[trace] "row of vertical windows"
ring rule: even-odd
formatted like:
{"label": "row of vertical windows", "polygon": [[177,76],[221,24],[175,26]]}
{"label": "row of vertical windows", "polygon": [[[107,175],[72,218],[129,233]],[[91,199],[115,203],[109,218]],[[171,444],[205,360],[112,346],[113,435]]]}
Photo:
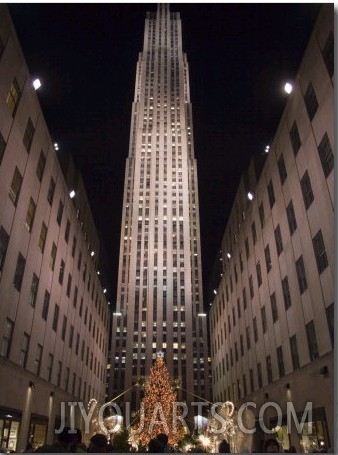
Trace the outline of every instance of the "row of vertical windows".
{"label": "row of vertical windows", "polygon": [[[321,231],[319,231],[313,239],[313,245],[318,271],[320,274],[324,271],[328,265],[328,262],[322,235]],[[301,295],[307,290],[308,286],[303,256],[300,256],[297,260],[295,264],[300,293]],[[291,307],[292,302],[288,276],[286,275],[282,280],[282,291],[285,309],[287,310]],[[272,317],[274,323],[278,320],[278,313],[275,292],[270,297]],[[224,334],[226,339],[227,328],[230,334],[232,329],[236,324],[235,308],[232,308],[232,324],[231,321],[230,315],[228,315],[228,327],[224,326]],[[266,320],[265,307],[263,307],[261,311],[263,333],[265,333],[267,329],[267,324]],[[253,320],[254,339],[257,343],[258,340],[258,335],[257,322],[256,317]],[[219,302],[219,314],[216,312],[212,321],[215,330],[219,315],[221,317],[221,306]],[[253,299],[254,293],[253,282],[252,275],[249,276],[249,283],[250,295]],[[261,282],[261,278],[260,263],[256,263],[258,286]],[[241,309],[240,300],[238,297],[237,302],[237,311],[238,317],[240,320],[242,314]],[[243,287],[243,300],[244,310],[246,307],[246,289]],[[221,331],[221,339],[223,339],[223,331]],[[218,339],[218,350],[220,347],[220,343]],[[217,351],[215,343],[214,353]],[[229,296],[227,291],[227,300],[229,300]]]}
{"label": "row of vertical windows", "polygon": [[[306,324],[306,334],[309,357],[311,361],[318,357],[319,357],[319,352],[315,327],[314,321],[312,320]],[[213,380],[214,384],[223,376],[225,375],[225,370],[229,371],[229,367],[233,367],[234,361],[238,361],[238,355],[237,342],[234,346],[234,351],[230,347],[230,363],[228,354],[226,352],[225,363],[224,360],[214,370]],[[293,370],[300,368],[300,364],[297,339],[297,335],[293,334],[289,339],[291,358]],[[285,375],[285,369],[283,349],[281,345],[276,348],[276,356],[278,372],[278,377],[281,378]],[[273,374],[271,357],[269,354],[266,358],[267,383],[273,383]],[[257,384],[258,388],[263,388],[263,374],[261,362],[257,362]],[[328,322],[331,318],[334,304],[331,304],[326,310]],[[253,370],[250,368],[251,388],[251,393],[255,391],[254,382]],[[241,356],[243,356],[243,338],[240,339],[241,352]],[[244,389],[244,397],[248,393]],[[237,398],[241,398],[241,393],[239,393]],[[235,353],[235,357],[233,356],[233,352]],[[333,345],[333,338],[332,340],[332,347]]]}

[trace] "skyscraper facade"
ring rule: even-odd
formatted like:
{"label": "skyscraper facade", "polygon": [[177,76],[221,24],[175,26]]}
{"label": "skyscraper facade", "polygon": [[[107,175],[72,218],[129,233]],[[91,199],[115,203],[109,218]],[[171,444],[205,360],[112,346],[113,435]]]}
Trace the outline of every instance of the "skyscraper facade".
{"label": "skyscraper facade", "polygon": [[[55,439],[55,431],[64,422],[70,423],[70,410],[65,411],[64,403],[88,402],[92,397],[103,402],[109,320],[108,303],[97,272],[99,268],[100,241],[94,222],[81,176],[75,169],[71,160],[56,153],[27,65],[6,5],[0,3],[0,372],[0,446],[2,451],[24,451],[29,442],[36,448]],[[77,405],[74,414],[76,426],[85,426]]]}
{"label": "skyscraper facade", "polygon": [[134,100],[132,107],[129,152],[126,164],[120,248],[117,300],[112,326],[113,334],[110,379],[110,393],[111,399],[124,391],[123,400],[131,403],[131,409],[138,409],[142,392],[135,385],[139,377],[146,377],[159,351],[163,352],[171,377],[180,383],[179,398],[188,401],[196,401],[195,395],[209,398],[209,378],[207,328],[203,307],[197,166],[194,154],[193,131],[189,84],[189,70],[186,56],[182,49],[182,33],[179,13],[169,12],[169,4],[159,4],[156,11],[146,15],[143,50],[139,55],[137,66]]}

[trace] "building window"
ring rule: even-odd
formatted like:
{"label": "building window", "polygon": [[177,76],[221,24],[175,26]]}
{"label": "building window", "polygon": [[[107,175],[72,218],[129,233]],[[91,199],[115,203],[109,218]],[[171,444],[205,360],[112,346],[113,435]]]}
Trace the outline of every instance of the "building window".
{"label": "building window", "polygon": [[306,324],[306,330],[307,340],[309,352],[310,359],[311,361],[320,356],[319,355],[315,329],[314,322],[313,320]]}
{"label": "building window", "polygon": [[271,270],[272,267],[271,262],[271,258],[270,253],[269,246],[268,244],[265,248],[264,253],[265,251],[265,257],[267,273]]}
{"label": "building window", "polygon": [[1,133],[0,131],[0,166],[4,155],[4,154],[6,146],[6,143]]}
{"label": "building window", "polygon": [[309,176],[308,171],[306,171],[303,176],[301,180],[301,186],[304,202],[306,209],[308,209],[312,203],[314,199],[314,197]]}
{"label": "building window", "polygon": [[16,267],[13,284],[14,284],[15,289],[16,289],[20,292],[22,284],[22,282],[24,274],[26,260],[25,259],[21,253],[18,254],[18,255]]}
{"label": "building window", "polygon": [[41,150],[37,166],[36,170],[36,174],[40,182],[42,181],[43,176],[45,168],[46,162],[46,158],[42,150]]}
{"label": "building window", "polygon": [[6,103],[13,117],[14,117],[16,110],[18,106],[21,94],[21,92],[18,84],[16,79],[14,78],[6,99]]}
{"label": "building window", "polygon": [[73,305],[75,309],[77,305],[78,292],[78,288],[79,287],[75,286],[73,300]]}
{"label": "building window", "polygon": [[61,260],[60,268],[59,273],[59,282],[61,286],[63,283],[64,274],[65,268],[65,264],[64,260]]}
{"label": "building window", "polygon": [[51,251],[50,263],[49,261],[49,263],[52,270],[54,270],[56,258],[57,248],[54,242],[53,243]]}
{"label": "building window", "polygon": [[65,315],[63,318],[63,323],[61,333],[61,340],[64,341],[65,339],[67,324],[67,318]]}
{"label": "building window", "polygon": [[334,321],[335,323],[334,314],[334,303],[331,303],[326,309],[327,322],[328,324],[329,333],[331,341],[332,349],[334,346]]}
{"label": "building window", "polygon": [[291,236],[295,231],[297,228],[297,224],[292,200],[291,200],[286,209],[288,222],[290,233]]}
{"label": "building window", "polygon": [[55,332],[57,331],[58,322],[59,314],[59,305],[55,304],[54,312],[53,321],[52,327]]}
{"label": "building window", "polygon": [[7,318],[5,324],[4,332],[2,340],[1,352],[1,356],[7,358],[9,358],[10,351],[12,340],[13,334],[14,324],[11,320]]}
{"label": "building window", "polygon": [[272,182],[272,180],[270,180],[268,186],[267,186],[269,202],[270,206],[271,209],[275,203],[275,197],[274,190]]}
{"label": "building window", "polygon": [[249,248],[249,244],[248,239],[247,237],[245,241],[246,254],[246,258],[248,259],[250,254]]}
{"label": "building window", "polygon": [[276,298],[275,291],[270,297],[271,308],[273,324],[274,323],[278,320],[278,312]]}
{"label": "building window", "polygon": [[42,317],[46,322],[47,320],[49,310],[50,296],[50,295],[48,291],[45,291],[44,299],[43,304],[42,313]]}
{"label": "building window", "polygon": [[308,87],[304,96],[304,99],[306,107],[310,121],[312,121],[318,109],[318,103],[317,99],[312,83],[309,83]]}
{"label": "building window", "polygon": [[33,273],[33,275],[30,292],[29,297],[29,304],[33,307],[35,307],[36,300],[38,289],[39,283],[39,279],[35,273]]}
{"label": "building window", "polygon": [[259,288],[262,284],[262,278],[260,262],[259,261],[256,265],[256,269],[257,277],[258,286]]}
{"label": "building window", "polygon": [[6,256],[9,240],[9,236],[4,228],[1,225],[0,230],[0,273],[3,269],[3,268]]}
{"label": "building window", "polygon": [[254,376],[253,369],[251,369],[249,370],[250,380],[250,385],[251,393],[254,392]]}
{"label": "building window", "polygon": [[254,291],[253,282],[252,275],[250,275],[249,280],[250,295],[251,299],[254,297]]}
{"label": "building window", "polygon": [[19,365],[24,368],[26,368],[28,354],[30,338],[28,334],[26,333],[24,333],[20,354]]}
{"label": "building window", "polygon": [[283,245],[281,233],[280,226],[278,225],[275,230],[274,233],[275,234],[276,248],[278,256],[280,255],[283,250]]}
{"label": "building window", "polygon": [[65,240],[67,244],[69,240],[70,228],[70,222],[68,218],[65,231]]}
{"label": "building window", "polygon": [[319,274],[320,274],[326,269],[328,265],[328,261],[327,257],[324,243],[322,235],[321,230],[319,230],[315,237],[312,239],[313,243],[314,253],[316,258],[317,266]]}
{"label": "building window", "polygon": [[294,335],[290,337],[290,347],[292,362],[293,368],[294,370],[299,368],[300,367],[298,350],[297,341],[296,335]]}
{"label": "building window", "polygon": [[70,296],[71,290],[72,278],[71,274],[69,273],[68,277],[67,286],[66,293],[69,298]]}
{"label": "building window", "polygon": [[328,177],[331,172],[334,168],[334,157],[330,143],[327,133],[325,133],[318,147],[318,150],[321,162],[325,177]]}
{"label": "building window", "polygon": [[282,346],[279,346],[277,349],[277,360],[279,375],[279,377],[283,377],[285,374],[284,363]]}
{"label": "building window", "polygon": [[305,269],[304,265],[303,258],[301,255],[298,260],[296,262],[296,268],[298,281],[299,285],[300,293],[303,294],[308,287],[307,284]]}
{"label": "building window", "polygon": [[32,144],[35,131],[34,125],[33,124],[31,118],[29,118],[27,122],[26,128],[23,139],[23,143],[25,147],[27,152],[29,153]]}
{"label": "building window", "polygon": [[53,364],[54,356],[51,354],[48,355],[47,372],[47,381],[50,382],[51,382],[52,374]]}
{"label": "building window", "polygon": [[72,324],[70,328],[69,341],[69,347],[71,350],[73,342],[74,331],[74,327]]}
{"label": "building window", "polygon": [[76,246],[77,240],[75,236],[73,236],[72,251],[72,257],[76,256],[75,255]]}
{"label": "building window", "polygon": [[283,295],[285,307],[286,310],[291,307],[291,298],[288,280],[288,278],[289,277],[285,276],[282,281],[282,285]]}
{"label": "building window", "polygon": [[37,347],[35,362],[34,361],[35,367],[35,373],[38,377],[40,374],[40,373],[42,357],[43,348],[42,345],[38,344]]}
{"label": "building window", "polygon": [[16,166],[14,173],[11,184],[9,192],[9,196],[15,206],[17,205],[17,203],[19,196],[21,188],[22,182],[22,176],[19,171],[17,167]]}
{"label": "building window", "polygon": [[250,350],[251,346],[250,334],[250,330],[249,327],[246,327],[246,338],[247,346],[247,350]]}
{"label": "building window", "polygon": [[51,206],[53,201],[55,189],[55,182],[53,178],[51,177],[50,183],[47,196],[47,200]]}
{"label": "building window", "polygon": [[253,319],[253,323],[254,337],[254,341],[257,342],[258,340],[258,335],[257,324],[257,320],[255,316]]}
{"label": "building window", "polygon": [[262,372],[261,363],[258,363],[257,366],[257,371],[258,383],[258,387],[261,388],[263,387]]}
{"label": "building window", "polygon": [[265,216],[263,203],[262,202],[259,206],[259,214],[260,218],[261,228],[263,228],[264,224]]}
{"label": "building window", "polygon": [[33,199],[31,197],[30,200],[26,216],[26,226],[29,232],[31,232],[34,220],[36,208],[36,205]]}
{"label": "building window", "polygon": [[42,253],[44,252],[46,240],[47,234],[47,227],[43,221],[42,223],[39,240],[38,245]]}
{"label": "building window", "polygon": [[295,156],[297,155],[299,150],[301,146],[301,143],[299,135],[298,128],[296,122],[294,122],[291,129],[289,134],[293,151]]}
{"label": "building window", "polygon": [[266,312],[265,307],[264,305],[261,309],[261,315],[262,323],[263,333],[266,333],[267,329],[267,325]]}
{"label": "building window", "polygon": [[332,31],[330,31],[329,35],[323,48],[322,51],[323,58],[330,78],[332,78],[332,77],[334,73],[334,36]]}
{"label": "building window", "polygon": [[246,288],[244,287],[242,292],[243,296],[243,306],[245,310],[247,307],[247,303],[246,292]]}
{"label": "building window", "polygon": [[253,243],[255,245],[257,240],[257,236],[255,222],[253,222],[251,227],[252,231]]}
{"label": "building window", "polygon": [[61,200],[59,202],[57,217],[57,222],[59,226],[60,226],[62,218],[64,206]]}
{"label": "building window", "polygon": [[284,159],[283,154],[282,154],[278,160],[278,167],[281,184],[283,185],[287,177],[287,173]]}
{"label": "building window", "polygon": [[269,354],[266,358],[267,377],[269,385],[273,380],[272,371],[272,369],[271,358]]}

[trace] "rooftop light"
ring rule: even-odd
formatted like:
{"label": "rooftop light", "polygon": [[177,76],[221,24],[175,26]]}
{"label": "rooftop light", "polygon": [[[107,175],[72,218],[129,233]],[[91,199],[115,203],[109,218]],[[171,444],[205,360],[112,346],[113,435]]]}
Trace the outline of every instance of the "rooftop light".
{"label": "rooftop light", "polygon": [[105,287],[103,290],[104,295],[105,294],[106,294],[107,291]]}
{"label": "rooftop light", "polygon": [[54,148],[56,151],[59,150],[59,146],[58,143],[54,143]]}
{"label": "rooftop light", "polygon": [[249,200],[253,200],[254,196],[252,192],[248,192],[247,195],[247,196]]}
{"label": "rooftop light", "polygon": [[92,258],[95,254],[94,250],[93,252],[92,250],[90,254]]}
{"label": "rooftop light", "polygon": [[270,145],[267,145],[265,148],[265,153],[269,153],[270,147]]}
{"label": "rooftop light", "polygon": [[71,190],[69,194],[69,195],[71,199],[75,197],[75,191],[73,190]]}
{"label": "rooftop light", "polygon": [[291,84],[288,82],[287,82],[284,87],[284,91],[288,94],[290,94],[292,92],[293,88],[292,84]]}
{"label": "rooftop light", "polygon": [[40,79],[36,78],[33,82],[33,86],[35,90],[37,90],[41,87],[41,83]]}
{"label": "rooftop light", "polygon": [[217,294],[217,290],[215,288],[213,291],[216,296]]}
{"label": "rooftop light", "polygon": [[231,256],[231,255],[228,251],[227,256],[230,260]]}

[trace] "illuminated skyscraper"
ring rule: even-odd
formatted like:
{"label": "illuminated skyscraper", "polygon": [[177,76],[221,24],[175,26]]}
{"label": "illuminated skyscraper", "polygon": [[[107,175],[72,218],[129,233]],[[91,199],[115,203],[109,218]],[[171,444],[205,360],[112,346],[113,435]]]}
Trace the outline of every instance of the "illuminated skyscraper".
{"label": "illuminated skyscraper", "polygon": [[[194,395],[209,397],[209,376],[207,330],[206,319],[203,313],[202,280],[197,169],[194,153],[192,114],[189,85],[189,70],[186,56],[183,52],[180,13],[169,12],[169,4],[159,4],[156,13],[147,13],[143,49],[138,58],[134,100],[132,108],[129,153],[126,165],[122,220],[116,312],[113,318],[113,339],[110,378],[110,390],[111,398],[133,386],[138,378],[147,376],[158,351],[163,351],[166,363],[172,378],[178,379],[180,386],[179,399],[196,402]],[[124,401],[131,401],[131,409],[138,409],[141,391],[135,387],[124,395]]]}

